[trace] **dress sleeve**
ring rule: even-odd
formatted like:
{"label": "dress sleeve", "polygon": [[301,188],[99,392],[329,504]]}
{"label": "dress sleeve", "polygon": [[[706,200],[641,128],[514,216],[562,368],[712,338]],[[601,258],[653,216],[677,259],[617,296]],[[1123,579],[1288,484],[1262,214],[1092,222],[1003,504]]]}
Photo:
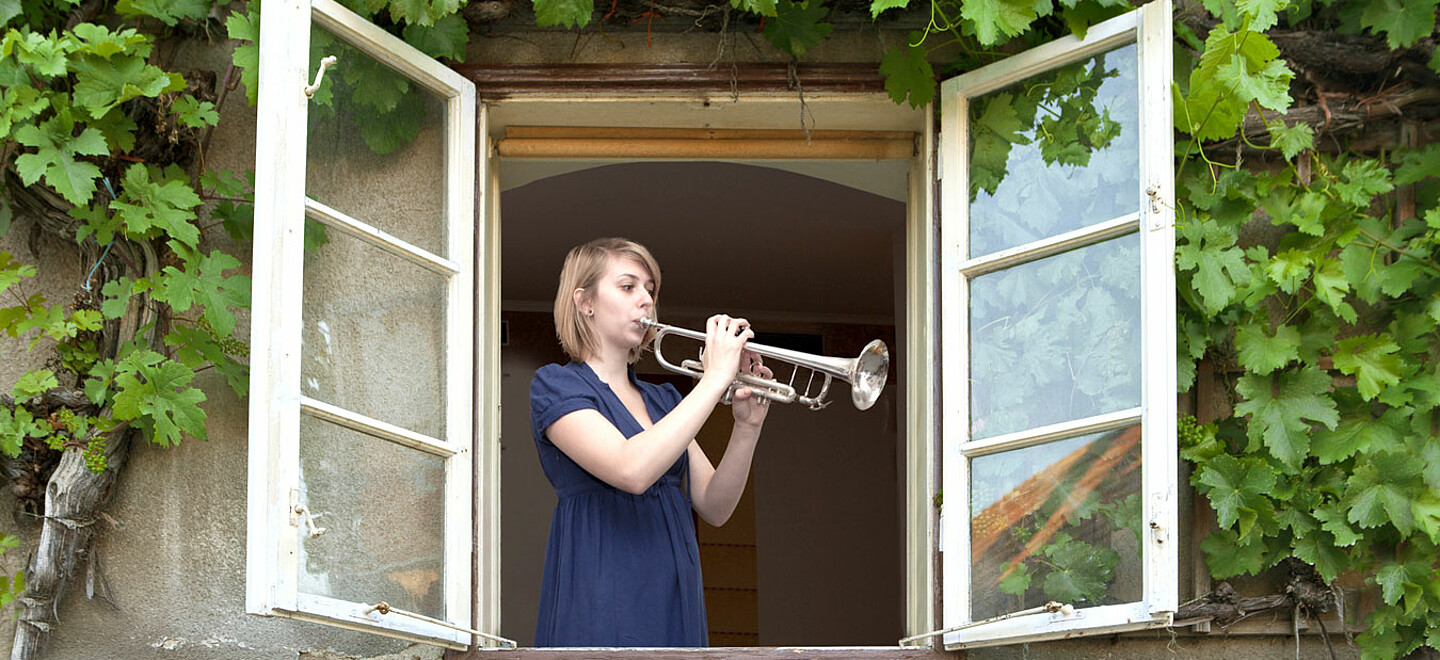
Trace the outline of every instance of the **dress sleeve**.
{"label": "dress sleeve", "polygon": [[598,399],[593,389],[577,374],[561,365],[551,364],[537,370],[531,383],[530,394],[532,428],[537,439],[549,440],[543,436],[550,425],[565,415],[581,409],[599,409]]}

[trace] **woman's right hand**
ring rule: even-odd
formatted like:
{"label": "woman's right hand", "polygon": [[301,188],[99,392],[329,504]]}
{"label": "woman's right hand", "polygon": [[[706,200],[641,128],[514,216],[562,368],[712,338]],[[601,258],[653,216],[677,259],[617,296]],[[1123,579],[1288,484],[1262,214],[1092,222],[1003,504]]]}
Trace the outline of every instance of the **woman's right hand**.
{"label": "woman's right hand", "polygon": [[735,380],[746,343],[755,335],[748,322],[742,318],[734,318],[721,314],[710,317],[707,322],[705,349],[701,355],[705,378],[715,378],[726,387]]}

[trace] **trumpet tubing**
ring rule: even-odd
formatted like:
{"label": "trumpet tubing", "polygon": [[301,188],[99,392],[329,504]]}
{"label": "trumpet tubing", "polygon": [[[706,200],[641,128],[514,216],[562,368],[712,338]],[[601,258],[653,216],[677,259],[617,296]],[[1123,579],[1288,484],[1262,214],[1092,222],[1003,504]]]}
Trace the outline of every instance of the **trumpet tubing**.
{"label": "trumpet tubing", "polygon": [[[746,349],[768,359],[790,364],[794,367],[788,382],[758,377],[750,374],[739,373],[731,387],[747,387],[763,398],[783,403],[801,403],[813,410],[823,409],[831,403],[826,399],[832,379],[838,378],[850,384],[853,405],[861,411],[870,408],[879,397],[888,378],[889,359],[888,348],[883,341],[877,339],[870,342],[855,359],[816,355],[794,350],[747,342]],[[653,341],[653,348],[659,363],[668,370],[698,378],[703,376],[703,367],[698,360],[684,360],[677,366],[663,356],[662,340],[672,334],[702,342],[706,339],[705,333],[645,319],[640,324],[656,331]],[[802,367],[811,372],[801,389],[797,389],[795,381]],[[811,394],[817,374],[823,378],[817,392]]]}

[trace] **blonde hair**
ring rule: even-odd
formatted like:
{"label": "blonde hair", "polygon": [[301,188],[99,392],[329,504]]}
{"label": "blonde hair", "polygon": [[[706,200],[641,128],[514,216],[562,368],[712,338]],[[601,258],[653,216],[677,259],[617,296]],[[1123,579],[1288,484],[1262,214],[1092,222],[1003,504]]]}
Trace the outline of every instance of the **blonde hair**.
{"label": "blonde hair", "polygon": [[[557,336],[564,351],[574,360],[584,360],[598,348],[591,319],[581,313],[573,295],[576,289],[585,289],[585,299],[593,295],[593,288],[604,273],[611,258],[632,259],[648,269],[654,284],[652,299],[658,301],[661,279],[658,263],[644,246],[624,238],[600,238],[572,248],[567,255],[561,272],[554,307],[554,319]],[[634,364],[653,338],[654,330],[646,332],[644,342],[629,351],[628,362]],[[652,319],[655,310],[652,304]]]}

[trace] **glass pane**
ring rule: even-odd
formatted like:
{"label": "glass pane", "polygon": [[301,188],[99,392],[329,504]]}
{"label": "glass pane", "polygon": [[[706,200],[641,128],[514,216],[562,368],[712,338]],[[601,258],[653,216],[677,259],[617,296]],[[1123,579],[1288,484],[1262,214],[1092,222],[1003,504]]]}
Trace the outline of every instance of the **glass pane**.
{"label": "glass pane", "polygon": [[444,460],[437,456],[414,450],[302,415],[300,449],[301,470],[300,501],[309,507],[316,525],[326,531],[313,539],[302,521],[300,534],[299,588],[301,592],[371,605],[383,600],[396,607],[436,618],[444,617],[443,509]]}
{"label": "glass pane", "polygon": [[1136,233],[974,278],[970,288],[971,428],[972,438],[987,437],[1139,406],[1140,400],[1139,234]]}
{"label": "glass pane", "polygon": [[445,438],[446,360],[446,277],[333,230],[327,243],[305,256],[301,388],[302,394],[436,438]]}
{"label": "glass pane", "polygon": [[1137,427],[1073,438],[1029,448],[976,458],[971,462],[971,620],[981,620],[1042,605],[1052,600],[1082,608],[1142,600],[1141,527],[1141,429]]}
{"label": "glass pane", "polygon": [[325,73],[322,83],[309,104],[306,179],[306,196],[440,256],[446,256],[445,188],[445,132],[443,99],[317,26],[311,29],[311,81],[323,56],[335,55],[338,62]]}
{"label": "glass pane", "polygon": [[972,100],[969,106],[971,151],[969,167],[971,186],[970,257],[976,257],[1119,217],[1139,210],[1137,51],[1133,45],[1044,73]]}

